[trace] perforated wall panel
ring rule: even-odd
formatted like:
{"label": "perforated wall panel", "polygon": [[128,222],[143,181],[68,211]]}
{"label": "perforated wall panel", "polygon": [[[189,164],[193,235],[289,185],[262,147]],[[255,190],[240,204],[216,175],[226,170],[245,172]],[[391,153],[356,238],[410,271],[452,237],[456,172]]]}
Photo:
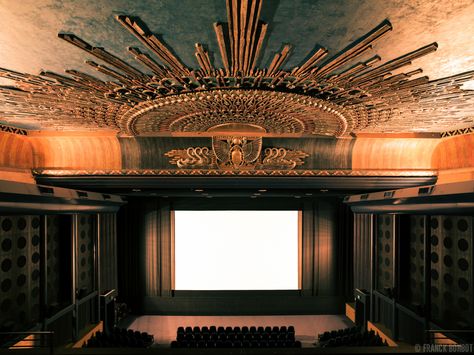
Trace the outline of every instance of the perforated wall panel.
{"label": "perforated wall panel", "polygon": [[40,216],[0,216],[0,331],[11,331],[28,329],[38,321],[39,317],[40,283],[40,229]]}

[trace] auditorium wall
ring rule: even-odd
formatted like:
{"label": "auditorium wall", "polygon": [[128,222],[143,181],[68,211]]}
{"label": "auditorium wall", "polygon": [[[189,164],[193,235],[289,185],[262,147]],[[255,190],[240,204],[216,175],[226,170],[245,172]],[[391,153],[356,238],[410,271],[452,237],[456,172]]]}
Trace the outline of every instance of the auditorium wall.
{"label": "auditorium wall", "polygon": [[99,287],[102,294],[117,287],[116,274],[116,241],[115,214],[102,214],[22,215],[0,215],[0,331],[51,330],[55,332],[55,344],[62,344],[73,341],[82,335],[83,330],[99,321]]}
{"label": "auditorium wall", "polygon": [[[413,344],[425,341],[424,327],[427,323],[436,328],[461,330],[473,328],[474,310],[472,285],[473,277],[473,267],[472,262],[473,216],[432,215],[383,215],[355,214],[354,219],[354,288],[364,288],[370,293],[371,307],[370,320],[383,326],[390,331],[392,338]],[[356,276],[361,273],[360,279]]]}

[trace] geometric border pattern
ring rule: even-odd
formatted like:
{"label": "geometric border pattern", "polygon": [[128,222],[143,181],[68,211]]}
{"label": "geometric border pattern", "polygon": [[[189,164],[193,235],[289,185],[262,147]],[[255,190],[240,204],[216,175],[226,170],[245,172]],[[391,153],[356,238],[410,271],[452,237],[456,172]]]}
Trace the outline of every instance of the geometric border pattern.
{"label": "geometric border pattern", "polygon": [[14,134],[23,135],[28,135],[28,133],[26,129],[10,126],[3,124],[0,123],[0,131]]}
{"label": "geometric border pattern", "polygon": [[437,170],[300,170],[242,170],[190,169],[126,169],[104,170],[79,170],[57,169],[33,169],[32,172],[34,176],[299,176],[301,177],[328,176],[401,176],[412,177],[417,176],[424,177],[437,176]]}
{"label": "geometric border pattern", "polygon": [[454,130],[450,131],[442,132],[441,134],[441,138],[449,137],[474,133],[474,127],[469,127],[467,128]]}

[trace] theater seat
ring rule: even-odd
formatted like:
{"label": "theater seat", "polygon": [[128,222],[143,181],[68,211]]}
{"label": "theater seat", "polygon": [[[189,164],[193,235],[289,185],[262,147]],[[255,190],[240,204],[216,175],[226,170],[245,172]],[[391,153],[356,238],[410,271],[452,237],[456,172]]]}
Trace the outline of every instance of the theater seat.
{"label": "theater seat", "polygon": [[[286,327],[286,326],[279,327],[275,326],[258,327],[252,326],[235,327],[211,326],[210,327],[204,326],[202,328],[196,327],[178,327],[176,340],[171,343],[171,347],[176,348],[191,348],[195,347],[202,348],[274,348],[301,347],[301,342],[295,341],[295,331],[293,326]],[[142,339],[140,336],[135,339],[122,339],[128,344],[134,346],[140,346]],[[341,342],[347,342],[349,338],[347,334],[343,340],[333,340],[328,343],[328,347]],[[325,338],[321,334],[319,338]],[[135,331],[134,335],[139,335]],[[124,334],[129,334],[129,331]],[[339,332],[334,333],[339,335]]]}

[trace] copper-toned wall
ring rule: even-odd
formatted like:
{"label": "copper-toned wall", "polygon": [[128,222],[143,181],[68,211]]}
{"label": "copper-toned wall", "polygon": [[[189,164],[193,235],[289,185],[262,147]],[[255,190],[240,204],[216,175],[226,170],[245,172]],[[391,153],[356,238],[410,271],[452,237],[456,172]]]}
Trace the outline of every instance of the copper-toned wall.
{"label": "copper-toned wall", "polygon": [[5,167],[16,168],[29,168],[32,166],[33,158],[33,150],[28,138],[24,136],[15,134],[9,133],[0,132],[0,169]]}
{"label": "copper-toned wall", "polygon": [[33,166],[37,168],[54,168],[77,169],[121,169],[122,166],[120,146],[115,136],[108,136],[93,135],[89,136],[33,136],[30,138],[34,151],[34,161]]}
{"label": "copper-toned wall", "polygon": [[358,138],[355,143],[352,152],[352,169],[356,170],[361,169],[432,169],[432,155],[434,150],[440,139],[422,138]]}
{"label": "copper-toned wall", "polygon": [[468,135],[461,135],[444,139],[439,143],[434,151],[432,158],[432,165],[438,169],[454,169],[474,167],[474,134],[470,134]]}
{"label": "copper-toned wall", "polygon": [[439,143],[433,153],[432,158],[432,165],[434,168],[439,170],[438,175],[438,183],[447,183],[472,180],[474,179],[474,134],[470,134],[468,135],[461,135],[443,139]]}
{"label": "copper-toned wall", "polygon": [[[40,168],[73,169],[85,170],[104,169],[172,169],[176,167],[168,163],[168,158],[163,154],[172,149],[181,149],[191,146],[212,146],[209,138],[118,138],[112,135],[74,135],[70,136],[54,135],[32,135],[27,137],[14,134],[0,132],[0,170],[7,168],[21,169]],[[446,170],[474,168],[474,134],[443,139],[419,138],[366,138],[333,140],[327,139],[285,139],[267,138],[263,144],[269,146],[280,146],[292,149],[300,149],[310,154],[301,169],[405,170],[432,169]]]}

